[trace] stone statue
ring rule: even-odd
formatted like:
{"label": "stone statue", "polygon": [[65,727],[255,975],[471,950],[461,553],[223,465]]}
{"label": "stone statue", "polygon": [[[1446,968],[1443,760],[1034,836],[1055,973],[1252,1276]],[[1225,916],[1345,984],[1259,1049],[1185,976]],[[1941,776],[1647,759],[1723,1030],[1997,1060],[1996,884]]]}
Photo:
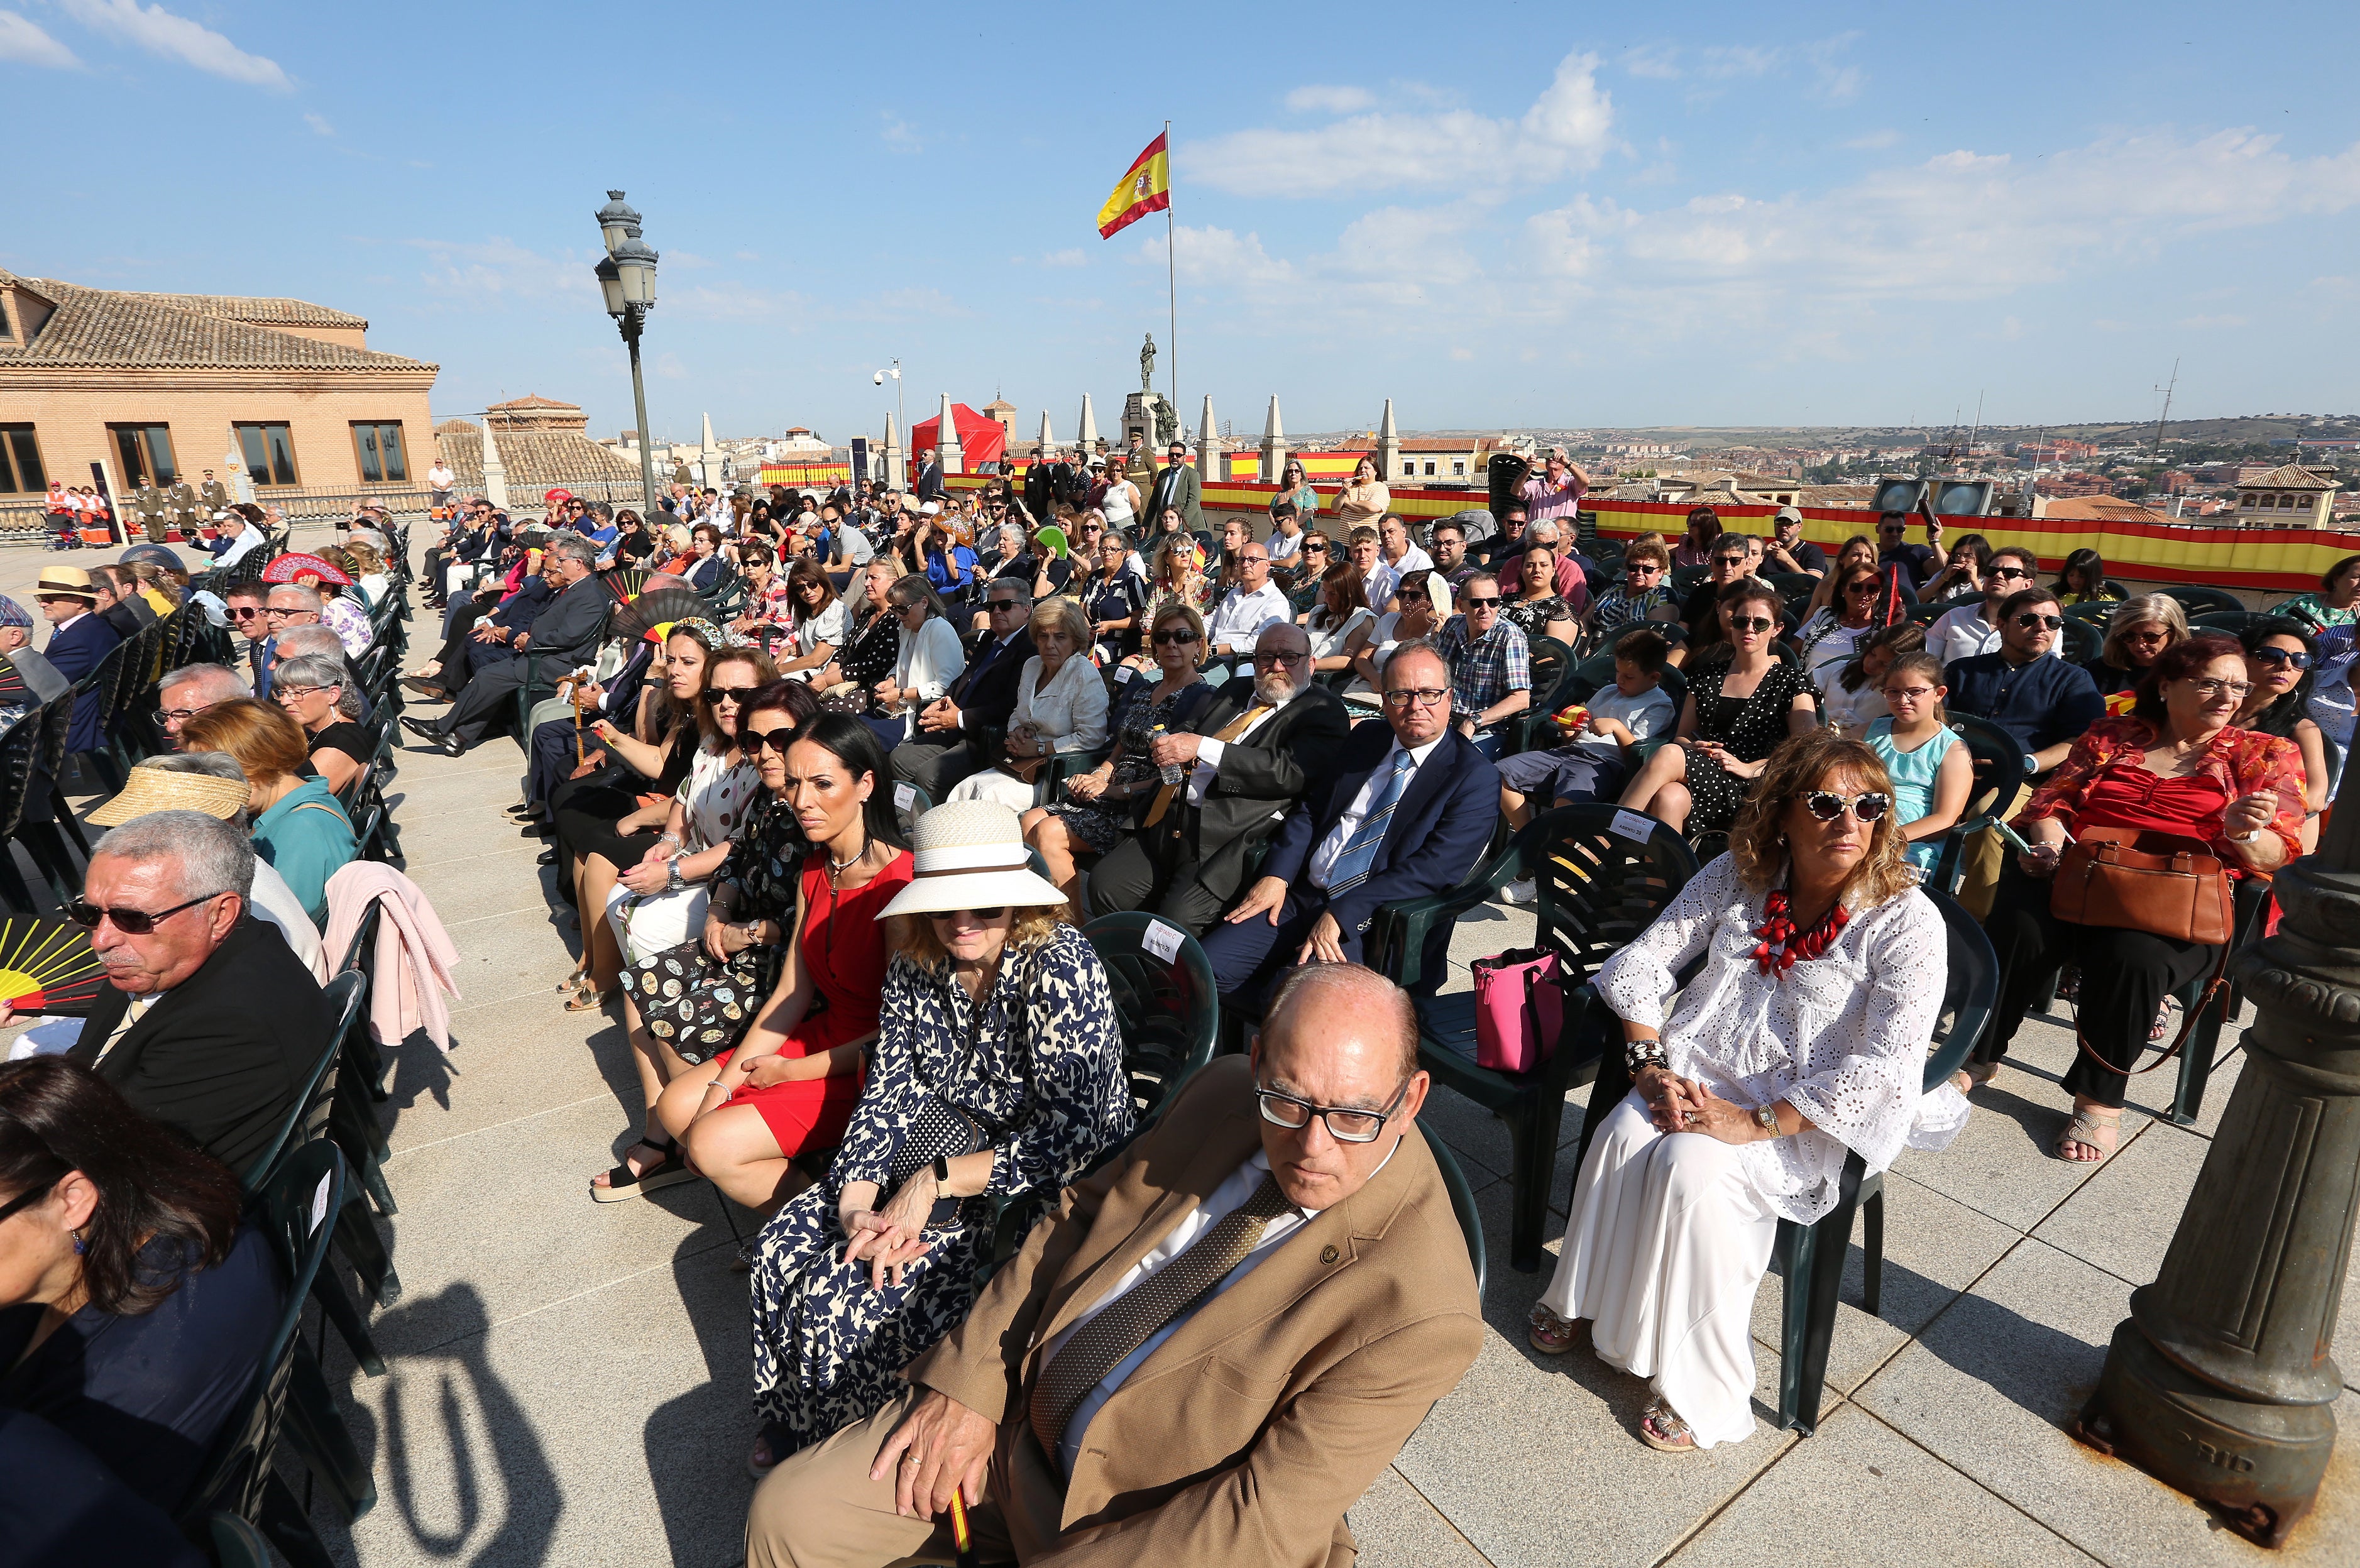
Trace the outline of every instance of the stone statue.
{"label": "stone statue", "polygon": [[1157,352],[1151,333],[1146,336],[1140,356],[1142,391],[1151,391],[1153,387],[1153,373]]}
{"label": "stone statue", "polygon": [[1157,445],[1159,449],[1167,448],[1179,433],[1179,428],[1175,413],[1168,403],[1160,397],[1154,403],[1157,429]]}

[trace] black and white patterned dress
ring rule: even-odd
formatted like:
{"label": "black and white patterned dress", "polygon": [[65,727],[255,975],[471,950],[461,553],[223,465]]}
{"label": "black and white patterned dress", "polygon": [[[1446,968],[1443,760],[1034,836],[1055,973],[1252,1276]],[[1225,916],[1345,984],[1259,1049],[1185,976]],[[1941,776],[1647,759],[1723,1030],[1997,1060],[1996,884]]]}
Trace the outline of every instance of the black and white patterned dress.
{"label": "black and white patterned dress", "polygon": [[1177,714],[1184,702],[1202,700],[1206,692],[1201,682],[1192,682],[1160,702],[1149,696],[1161,675],[1152,679],[1141,674],[1118,686],[1109,726],[1120,744],[1121,756],[1116,759],[1106,791],[1095,801],[1068,800],[1047,808],[1063,821],[1069,833],[1096,854],[1106,854],[1131,831],[1132,806],[1136,790],[1160,783],[1160,771],[1147,755],[1156,724],[1174,731],[1182,725]]}
{"label": "black and white patterned dress", "polygon": [[946,962],[929,969],[898,954],[890,962],[866,1085],[828,1176],[786,1203],[760,1234],[751,1281],[755,1399],[776,1457],[793,1452],[878,1410],[901,1387],[900,1370],[948,1333],[968,1312],[992,1235],[984,1203],[968,1199],[955,1223],[930,1233],[933,1248],[907,1266],[900,1287],[873,1288],[867,1262],[847,1267],[837,1209],[845,1184],[860,1180],[886,1186],[902,1135],[930,1101],[945,1100],[977,1121],[996,1154],[989,1194],[1056,1192],[1131,1132],[1133,1112],[1118,1021],[1102,964],[1077,929],[1063,924],[1033,948],[1008,952],[992,992],[972,1006]]}
{"label": "black and white patterned dress", "polygon": [[[1788,714],[1797,695],[1817,691],[1800,666],[1775,660],[1748,698],[1724,696],[1721,688],[1730,670],[1726,659],[1714,659],[1699,669],[1690,681],[1690,695],[1698,709],[1696,737],[1718,742],[1741,762],[1763,761],[1788,735]],[[1685,782],[1694,802],[1685,828],[1689,834],[1730,829],[1754,782],[1731,774],[1699,747],[1688,746]]]}

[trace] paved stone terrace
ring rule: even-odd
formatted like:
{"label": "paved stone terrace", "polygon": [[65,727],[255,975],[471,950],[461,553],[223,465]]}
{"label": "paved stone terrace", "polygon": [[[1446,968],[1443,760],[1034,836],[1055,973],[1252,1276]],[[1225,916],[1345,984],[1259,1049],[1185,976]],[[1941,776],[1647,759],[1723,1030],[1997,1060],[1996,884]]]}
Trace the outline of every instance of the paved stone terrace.
{"label": "paved stone terrace", "polygon": [[[2284,1553],[2252,1549],[2181,1497],[2070,1442],[2060,1431],[2092,1388],[2132,1287],[2151,1279],[2244,1060],[2231,1031],[2201,1127],[2184,1130],[2131,1110],[2121,1153],[2094,1173],[2045,1157],[2068,1103],[2057,1082],[2073,1049],[2063,1029],[2035,1022],[1949,1152],[1906,1155],[1890,1179],[1883,1316],[1859,1312],[1860,1254],[1854,1247],[1818,1434],[1805,1441],[1774,1430],[1779,1280],[1766,1279],[1755,1309],[1759,1430],[1748,1443],[1687,1456],[1656,1455],[1631,1436],[1643,1390],[1580,1349],[1556,1360],[1528,1351],[1520,1326],[1547,1277],[1518,1274],[1506,1261],[1506,1134],[1488,1115],[1439,1090],[1423,1119],[1458,1151],[1476,1185],[1491,1244],[1488,1336],[1480,1359],[1349,1515],[1370,1568],[1686,1563],[2259,1565],[2360,1563],[2360,1396],[2348,1388],[2337,1410],[2346,1433],[2318,1508]],[[552,910],[553,880],[499,809],[517,796],[517,748],[497,741],[460,760],[408,752],[395,796],[410,874],[428,893],[464,956],[450,1058],[416,1040],[401,1051],[389,1105],[394,1251],[405,1294],[375,1321],[391,1370],[379,1379],[332,1367],[381,1499],[351,1530],[319,1521],[339,1559],[372,1568],[421,1564],[723,1567],[739,1561],[751,1417],[745,1276],[731,1271],[732,1230],[713,1191],[697,1183],[617,1206],[591,1203],[586,1179],[613,1161],[639,1119],[638,1089],[617,1023],[563,1011],[552,989],[570,969],[574,932]],[[1465,985],[1467,961],[1526,940],[1530,918],[1491,906],[1459,928],[1452,984]],[[2349,1384],[2360,1378],[2360,1336],[2347,1320],[2336,1347]],[[1560,1225],[1572,1178],[1569,1144],[1552,1189]],[[2137,1081],[2152,1106],[2170,1070]]]}

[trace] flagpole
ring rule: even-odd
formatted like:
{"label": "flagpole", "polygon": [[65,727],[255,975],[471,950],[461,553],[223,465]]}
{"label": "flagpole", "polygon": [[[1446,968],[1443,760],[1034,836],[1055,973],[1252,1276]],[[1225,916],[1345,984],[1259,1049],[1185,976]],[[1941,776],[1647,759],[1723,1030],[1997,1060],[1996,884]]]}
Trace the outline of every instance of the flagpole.
{"label": "flagpole", "polygon": [[1171,404],[1175,422],[1175,436],[1183,430],[1176,391],[1176,264],[1174,247],[1174,223],[1171,205],[1171,183],[1168,171],[1170,160],[1169,134],[1171,122],[1167,118],[1164,134],[1166,149],[1167,174],[1166,186],[1167,244],[1168,357],[1168,384],[1171,389]]}

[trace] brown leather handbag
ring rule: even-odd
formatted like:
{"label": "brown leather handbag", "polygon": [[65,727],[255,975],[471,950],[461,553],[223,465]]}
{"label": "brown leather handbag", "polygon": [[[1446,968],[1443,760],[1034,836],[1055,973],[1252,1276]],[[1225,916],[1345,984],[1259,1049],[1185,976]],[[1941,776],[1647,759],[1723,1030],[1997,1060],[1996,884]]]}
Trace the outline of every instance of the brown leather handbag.
{"label": "brown leather handbag", "polygon": [[2230,941],[2234,917],[2232,890],[2222,863],[2212,855],[2188,850],[2156,855],[2133,848],[2137,833],[2127,830],[2092,828],[2065,846],[2052,884],[2049,908],[2056,918],[2081,925],[2141,931],[2178,942],[2217,947]]}

